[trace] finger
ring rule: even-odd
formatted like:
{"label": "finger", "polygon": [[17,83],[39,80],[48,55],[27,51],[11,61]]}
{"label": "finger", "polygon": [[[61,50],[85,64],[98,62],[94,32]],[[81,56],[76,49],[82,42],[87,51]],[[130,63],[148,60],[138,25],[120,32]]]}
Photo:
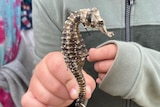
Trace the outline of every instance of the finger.
{"label": "finger", "polygon": [[70,94],[71,98],[76,99],[78,97],[78,93],[79,87],[78,89],[78,84],[74,76],[69,69],[64,61],[63,56],[60,52],[55,52],[50,54],[49,54],[46,61],[49,71],[51,71],[51,74],[55,76],[54,77],[64,85],[67,89]]}
{"label": "finger", "polygon": [[108,44],[110,45],[106,45],[102,47],[98,48],[91,48],[89,51],[89,57],[88,55],[87,59],[92,62],[94,61],[98,61],[108,59],[114,59],[116,55],[117,49],[116,45],[114,44]]}
{"label": "finger", "polygon": [[107,73],[108,69],[109,70],[113,63],[113,60],[104,60],[102,61],[96,62],[94,65],[94,69],[98,72],[103,73]]}
{"label": "finger", "polygon": [[70,97],[70,96],[67,90],[64,85],[55,78],[49,71],[46,65],[47,64],[45,64],[42,62],[44,61],[40,62],[41,63],[37,65],[39,66],[35,68],[35,75],[37,78],[46,89],[51,93],[58,97],[65,99],[69,99]]}
{"label": "finger", "polygon": [[97,80],[96,78],[96,83],[101,84],[101,83],[103,80],[106,74],[107,73],[99,73],[98,76]]}
{"label": "finger", "polygon": [[23,107],[46,107],[48,106],[40,102],[34,97],[30,91],[27,91],[22,97],[21,103]]}
{"label": "finger", "polygon": [[66,101],[52,94],[41,84],[37,78],[34,78],[34,74],[31,80],[31,83],[29,89],[38,101],[42,102],[44,105],[49,105],[47,106],[51,105],[55,105],[54,106],[62,104]]}
{"label": "finger", "polygon": [[107,73],[99,73],[98,76],[99,79],[103,80],[106,74]]}
{"label": "finger", "polygon": [[97,78],[96,81],[97,84],[101,84],[102,82],[103,81],[99,78]]}

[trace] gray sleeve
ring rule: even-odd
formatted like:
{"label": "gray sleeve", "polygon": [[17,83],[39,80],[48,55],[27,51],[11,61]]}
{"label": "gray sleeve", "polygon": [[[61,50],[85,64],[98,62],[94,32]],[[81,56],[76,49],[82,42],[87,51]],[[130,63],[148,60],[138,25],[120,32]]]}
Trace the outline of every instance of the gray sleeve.
{"label": "gray sleeve", "polygon": [[117,45],[118,49],[118,50],[114,63],[106,75],[102,83],[101,85],[100,83],[100,88],[106,92],[114,96],[120,96],[127,99],[131,99],[135,101],[138,104],[145,107],[159,107],[160,103],[160,93],[159,95],[160,89],[160,53],[157,51],[143,47],[140,45],[136,43],[130,42],[131,43],[116,41],[111,41],[102,45],[101,46],[105,45],[109,43],[113,43]]}
{"label": "gray sleeve", "polygon": [[29,50],[28,51],[28,46],[25,42],[24,39],[22,39],[19,50],[19,52],[15,60],[5,65],[0,68],[0,87],[5,89],[9,91],[14,102],[16,107],[21,107],[21,97],[25,92],[27,90],[32,73],[33,67],[34,67],[33,64],[32,56]]}
{"label": "gray sleeve", "polygon": [[33,23],[34,29],[35,43],[35,47],[36,47],[34,51],[35,57],[35,64],[37,64],[41,59],[42,58],[48,53],[54,51],[60,51],[61,42],[60,38],[62,34],[61,34],[63,27],[63,21],[62,21],[64,16],[63,13],[63,0],[33,0],[32,4],[34,8],[33,9]]}

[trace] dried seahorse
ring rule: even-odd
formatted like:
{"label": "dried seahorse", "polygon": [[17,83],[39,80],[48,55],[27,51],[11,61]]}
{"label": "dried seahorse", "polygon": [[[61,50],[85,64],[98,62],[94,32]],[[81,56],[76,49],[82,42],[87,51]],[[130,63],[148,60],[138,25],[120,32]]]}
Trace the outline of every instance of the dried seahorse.
{"label": "dried seahorse", "polygon": [[75,77],[78,83],[79,87],[79,97],[76,101],[75,107],[85,107],[85,96],[86,92],[85,84],[85,80],[82,73],[83,66],[86,58],[88,54],[88,51],[84,43],[84,41],[79,31],[78,27],[81,22],[83,24],[85,28],[89,27],[96,28],[106,35],[107,35],[110,37],[111,37],[115,34],[112,32],[108,32],[106,29],[105,23],[103,19],[100,16],[99,10],[97,8],[93,8],[89,9],[81,9],[72,13],[71,14],[67,19],[64,26],[61,39],[62,39],[62,47],[61,45],[63,56],[64,54],[64,59],[68,67],[71,71]]}

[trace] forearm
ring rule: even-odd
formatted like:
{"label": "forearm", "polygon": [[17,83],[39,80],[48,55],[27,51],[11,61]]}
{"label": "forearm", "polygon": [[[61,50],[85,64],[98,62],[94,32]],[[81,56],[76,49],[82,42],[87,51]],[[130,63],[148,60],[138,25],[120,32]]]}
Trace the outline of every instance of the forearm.
{"label": "forearm", "polygon": [[116,96],[120,96],[127,99],[132,99],[137,103],[140,105],[147,107],[151,107],[152,106],[157,107],[159,105],[160,96],[158,96],[158,95],[160,88],[160,69],[159,65],[160,57],[160,53],[156,51],[149,49],[143,47],[135,43],[129,43],[117,41],[113,41],[108,43],[114,43],[117,45],[118,49],[117,55],[113,65],[109,71],[108,72],[105,78],[100,86],[101,89],[110,94]]}

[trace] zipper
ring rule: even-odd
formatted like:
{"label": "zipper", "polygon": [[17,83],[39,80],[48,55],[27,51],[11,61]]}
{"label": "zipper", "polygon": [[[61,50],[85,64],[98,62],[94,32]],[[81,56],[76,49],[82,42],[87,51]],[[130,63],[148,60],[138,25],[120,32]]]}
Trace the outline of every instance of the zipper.
{"label": "zipper", "polygon": [[130,40],[131,42],[131,35],[130,22],[131,11],[131,7],[134,5],[135,1],[136,0],[125,0],[125,41],[129,42]]}
{"label": "zipper", "polygon": [[[131,41],[131,30],[130,26],[131,18],[131,9],[135,2],[135,0],[125,0],[125,41],[127,42]],[[125,107],[132,107],[132,104],[130,99],[126,99],[128,100],[125,100],[125,105],[124,103]]]}

